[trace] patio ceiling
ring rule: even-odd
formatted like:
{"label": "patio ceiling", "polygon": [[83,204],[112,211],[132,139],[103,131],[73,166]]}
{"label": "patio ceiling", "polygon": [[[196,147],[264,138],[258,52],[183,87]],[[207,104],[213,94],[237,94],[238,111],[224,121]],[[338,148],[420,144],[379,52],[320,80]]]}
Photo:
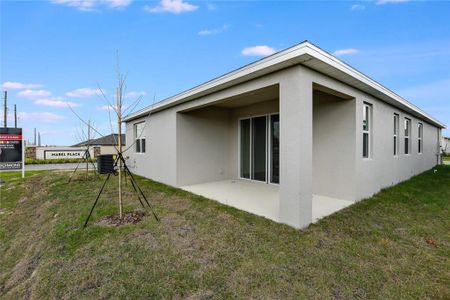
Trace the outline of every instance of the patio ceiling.
{"label": "patio ceiling", "polygon": [[279,98],[279,88],[277,84],[272,86],[266,87],[232,97],[224,99],[214,103],[213,106],[228,108],[232,108],[250,105],[256,103],[270,100],[274,100]]}

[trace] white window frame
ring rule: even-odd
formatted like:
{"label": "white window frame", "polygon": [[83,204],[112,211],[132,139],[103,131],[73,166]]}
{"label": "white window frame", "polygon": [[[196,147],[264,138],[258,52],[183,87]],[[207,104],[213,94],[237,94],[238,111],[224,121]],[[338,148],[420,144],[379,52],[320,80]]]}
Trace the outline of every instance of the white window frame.
{"label": "white window frame", "polygon": [[[406,117],[404,119],[404,151],[405,155],[410,155],[411,153],[411,119]],[[408,151],[406,151],[406,144],[408,147]]]}
{"label": "white window frame", "polygon": [[419,122],[418,123],[418,154],[422,154],[423,152],[423,123]]}
{"label": "white window frame", "polygon": [[[363,131],[362,138],[363,142],[362,155],[363,159],[371,159],[372,155],[372,143],[371,138],[372,140],[372,133],[371,135],[373,123],[372,120],[372,106],[370,103],[364,102],[363,105]],[[367,154],[368,155],[364,156],[364,136],[366,133],[368,137],[367,140]],[[367,129],[364,129],[364,121],[365,121],[364,117],[367,113]]]}
{"label": "white window frame", "polygon": [[394,114],[394,131],[393,136],[394,150],[394,154],[393,152],[394,157],[398,157],[399,149],[399,114],[395,113]]}
{"label": "white window frame", "polygon": [[[146,152],[146,147],[145,143],[146,143],[145,129],[146,125],[145,121],[140,122],[134,123],[133,130],[134,137],[135,141],[134,152],[138,154],[145,154]],[[141,124],[143,124],[143,126],[142,131],[140,136],[137,136],[137,126]],[[137,145],[139,145],[139,151],[137,151]],[[142,149],[144,144],[144,152]]]}

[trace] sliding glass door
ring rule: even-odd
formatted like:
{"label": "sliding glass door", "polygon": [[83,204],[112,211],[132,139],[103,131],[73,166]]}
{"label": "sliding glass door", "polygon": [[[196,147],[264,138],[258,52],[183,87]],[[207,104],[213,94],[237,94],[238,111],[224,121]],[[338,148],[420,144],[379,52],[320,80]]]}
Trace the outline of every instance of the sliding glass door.
{"label": "sliding glass door", "polygon": [[268,115],[249,118],[240,120],[240,177],[242,178],[265,182],[279,183],[279,115]]}

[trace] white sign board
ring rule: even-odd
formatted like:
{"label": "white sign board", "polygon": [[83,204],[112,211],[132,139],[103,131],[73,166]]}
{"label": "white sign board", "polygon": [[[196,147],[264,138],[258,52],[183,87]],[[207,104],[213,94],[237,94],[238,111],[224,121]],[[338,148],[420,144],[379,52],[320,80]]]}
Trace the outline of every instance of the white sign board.
{"label": "white sign board", "polygon": [[44,159],[64,159],[68,158],[73,159],[80,159],[84,158],[85,150],[45,150],[44,153]]}

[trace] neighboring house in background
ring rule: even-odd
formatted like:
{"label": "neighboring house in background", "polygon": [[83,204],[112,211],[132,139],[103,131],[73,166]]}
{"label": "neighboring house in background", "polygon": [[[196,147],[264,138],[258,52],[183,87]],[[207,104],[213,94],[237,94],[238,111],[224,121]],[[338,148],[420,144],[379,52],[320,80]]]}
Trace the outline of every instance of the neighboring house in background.
{"label": "neighboring house in background", "polygon": [[126,126],[128,165],[134,173],[211,198],[223,203],[299,228],[304,227],[318,219],[377,192],[382,188],[395,184],[433,167],[440,161],[439,146],[443,124],[404,99],[335,57],[308,42],[303,42],[176,95],[125,117]]}
{"label": "neighboring house in background", "polygon": [[[74,145],[71,147],[80,147],[89,145],[91,149],[90,150],[91,157],[95,157],[99,155],[106,154],[116,154],[117,152],[116,148],[118,144],[118,134],[109,134],[111,135],[104,136],[96,139],[92,139],[88,141],[85,141]],[[122,134],[121,140],[123,145],[125,145],[126,135]]]}
{"label": "neighboring house in background", "polygon": [[442,149],[445,154],[450,155],[450,137],[443,137],[441,143],[441,145]]}

